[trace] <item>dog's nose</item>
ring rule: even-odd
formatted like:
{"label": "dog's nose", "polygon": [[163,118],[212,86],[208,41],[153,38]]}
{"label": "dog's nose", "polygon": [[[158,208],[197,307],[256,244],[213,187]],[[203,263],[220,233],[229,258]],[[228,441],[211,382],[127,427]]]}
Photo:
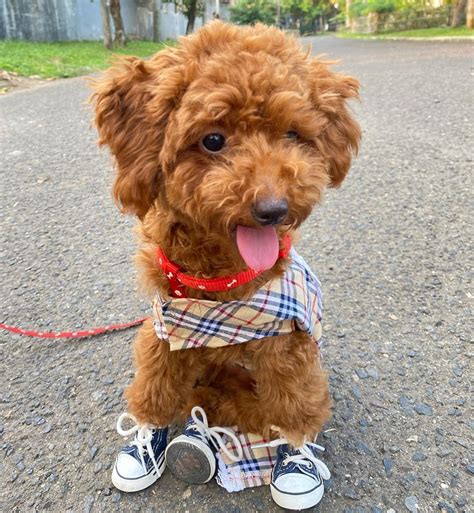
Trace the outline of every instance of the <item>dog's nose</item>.
{"label": "dog's nose", "polygon": [[252,213],[254,218],[260,225],[264,226],[281,224],[288,213],[288,203],[286,199],[263,199],[256,202],[253,206]]}

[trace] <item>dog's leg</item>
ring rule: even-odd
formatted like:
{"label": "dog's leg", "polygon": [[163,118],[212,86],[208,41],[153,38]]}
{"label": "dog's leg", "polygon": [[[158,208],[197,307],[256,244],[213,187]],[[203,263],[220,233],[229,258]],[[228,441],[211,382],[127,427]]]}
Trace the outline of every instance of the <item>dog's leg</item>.
{"label": "dog's leg", "polygon": [[128,412],[135,416],[139,423],[150,423],[159,426],[167,426],[177,418],[186,398],[190,395],[202,366],[199,362],[197,350],[170,351],[168,343],[157,339],[151,319],[147,320],[141,328],[135,341],[134,350],[136,373],[134,380],[126,390],[125,395],[128,402]]}
{"label": "dog's leg", "polygon": [[[211,425],[229,426],[236,425],[243,432],[261,433],[267,438],[273,438],[276,434],[272,427],[278,427],[281,436],[286,437],[293,445],[301,445],[304,440],[311,441],[330,416],[330,402],[326,372],[322,370],[319,360],[319,352],[314,341],[304,333],[296,332],[291,334],[253,342],[247,344],[247,349],[252,358],[252,369],[248,371],[228,362],[228,356],[215,349],[213,355],[214,368],[207,381],[202,382],[194,388],[183,408],[182,415],[186,416],[194,405],[204,407]],[[218,364],[220,354],[223,358],[219,369]]]}
{"label": "dog's leg", "polygon": [[[305,332],[295,332],[288,335],[284,335],[252,343],[253,357],[253,375],[256,381],[256,392],[258,399],[258,416],[264,415],[263,435],[269,436],[272,431],[272,426],[276,426],[282,436],[288,439],[291,444],[298,446],[305,441],[312,441],[330,416],[330,400],[326,373],[322,370],[319,360],[319,351],[315,343]],[[249,409],[246,414],[253,415],[253,410]]]}
{"label": "dog's leg", "polygon": [[258,401],[255,395],[255,382],[250,372],[236,364],[229,363],[207,369],[207,373],[190,394],[182,412],[183,417],[188,416],[193,406],[201,406],[205,411],[211,426],[238,426],[243,432],[259,432],[259,428],[263,425],[263,417],[257,414]]}

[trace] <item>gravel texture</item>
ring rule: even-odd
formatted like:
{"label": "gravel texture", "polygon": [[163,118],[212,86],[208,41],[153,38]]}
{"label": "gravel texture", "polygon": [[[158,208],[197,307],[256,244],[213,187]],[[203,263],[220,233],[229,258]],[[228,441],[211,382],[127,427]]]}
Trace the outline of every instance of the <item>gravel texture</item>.
{"label": "gravel texture", "polygon": [[[469,43],[363,41],[314,38],[314,52],[344,59],[339,67],[356,75],[362,82],[362,103],[355,106],[364,130],[363,148],[344,187],[327,195],[326,202],[306,224],[299,249],[320,276],[325,296],[325,364],[329,369],[336,414],[319,441],[327,448],[324,459],[333,473],[319,511],[330,513],[468,511],[474,469],[470,437],[468,372],[472,350],[467,346],[473,331],[469,300],[469,258],[472,248],[468,226],[468,205],[473,142],[472,49]],[[45,329],[77,329],[134,319],[148,312],[148,304],[137,294],[131,257],[134,251],[131,219],[120,217],[110,198],[111,168],[107,155],[95,147],[95,135],[89,126],[90,114],[83,103],[88,93],[82,79],[72,79],[0,97],[1,221],[1,322]],[[213,484],[189,487],[166,473],[159,483],[143,493],[125,496],[110,485],[111,464],[122,442],[113,425],[124,408],[121,391],[132,376],[130,344],[134,336],[133,330],[75,342],[34,340],[0,332],[0,376],[1,511],[107,512],[112,511],[237,513],[278,510],[265,487],[230,495]]]}

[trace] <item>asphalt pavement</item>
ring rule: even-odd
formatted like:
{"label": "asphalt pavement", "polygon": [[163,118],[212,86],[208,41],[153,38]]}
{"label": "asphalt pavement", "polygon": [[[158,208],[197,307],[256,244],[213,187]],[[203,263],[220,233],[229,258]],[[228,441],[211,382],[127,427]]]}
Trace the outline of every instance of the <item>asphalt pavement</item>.
{"label": "asphalt pavement", "polygon": [[[469,369],[472,350],[471,272],[473,251],[469,215],[472,203],[473,93],[473,47],[471,43],[343,40],[324,37],[312,39],[313,52],[343,59],[338,68],[356,75],[362,83],[362,102],[353,106],[363,126],[363,147],[343,188],[330,193],[305,226],[298,248],[322,280],[325,304],[324,362],[330,372],[335,407],[333,418],[319,442],[327,448],[323,457],[333,475],[322,503],[315,510],[325,513],[469,512],[474,469],[469,420]],[[132,256],[134,252],[133,220],[120,216],[111,199],[112,168],[106,152],[97,149],[85,100],[88,92],[83,79],[70,79],[0,97],[1,243],[0,322],[45,330],[77,329],[130,320],[149,314],[149,306],[137,292]],[[115,453],[124,443],[114,429],[117,417],[124,409],[122,390],[132,377],[131,346],[134,330],[78,341],[43,341],[0,332],[0,511],[218,513],[277,512],[267,487],[229,494],[214,483],[190,487],[166,473],[156,485],[142,493],[127,495],[116,491],[109,480]]]}

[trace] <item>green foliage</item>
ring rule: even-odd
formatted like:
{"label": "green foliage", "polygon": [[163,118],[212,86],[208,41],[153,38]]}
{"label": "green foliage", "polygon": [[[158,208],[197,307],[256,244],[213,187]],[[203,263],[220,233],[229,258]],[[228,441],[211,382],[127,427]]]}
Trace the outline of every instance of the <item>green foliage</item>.
{"label": "green foliage", "polygon": [[231,18],[231,22],[241,25],[252,25],[258,22],[264,23],[268,25],[274,24],[276,12],[275,4],[269,0],[240,0],[236,5],[230,8]]}
{"label": "green foliage", "polygon": [[163,43],[157,43],[146,41],[129,41],[126,48],[118,48],[112,51],[105,49],[102,42],[73,42],[41,43],[25,41],[9,41],[1,40],[0,45],[0,69],[26,76],[38,75],[42,78],[60,78],[77,76],[87,74],[99,69],[107,67],[112,54],[126,54],[144,57],[151,55],[163,48]]}
{"label": "green foliage", "polygon": [[[311,32],[314,27],[316,21],[319,17],[326,16],[326,20],[329,15],[334,16],[336,12],[330,0],[281,0],[281,5],[280,20],[286,21],[285,27],[290,28],[294,28],[299,27],[301,32]],[[231,16],[231,21],[240,25],[253,24],[257,22],[262,22],[266,24],[275,24],[276,11],[275,0],[239,0],[235,6],[230,8]]]}
{"label": "green foliage", "polygon": [[195,16],[202,16],[204,9],[204,0],[175,0],[176,10],[178,12],[182,12],[187,18],[194,7],[195,10]]}
{"label": "green foliage", "polygon": [[326,22],[331,17],[333,17],[337,12],[330,0],[282,0],[282,16],[288,20],[291,20],[293,28],[299,26],[301,34],[312,33],[322,22],[322,17],[324,17]]}
{"label": "green foliage", "polygon": [[357,17],[367,15],[370,13],[387,13],[395,11],[397,7],[395,0],[356,0],[350,5],[349,12],[352,17]]}

